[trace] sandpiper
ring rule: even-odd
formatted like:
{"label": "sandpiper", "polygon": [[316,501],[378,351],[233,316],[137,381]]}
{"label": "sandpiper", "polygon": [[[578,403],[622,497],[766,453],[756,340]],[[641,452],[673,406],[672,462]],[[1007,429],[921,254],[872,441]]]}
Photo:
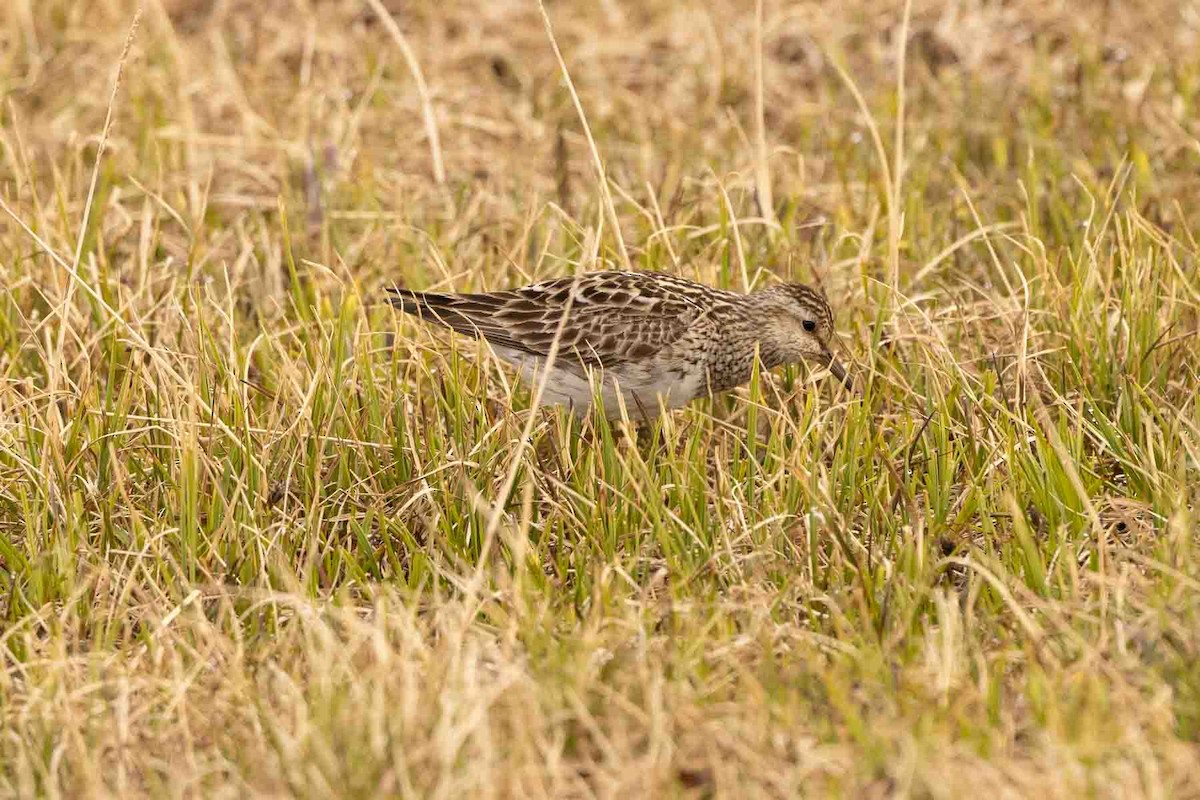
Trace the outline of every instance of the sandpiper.
{"label": "sandpiper", "polygon": [[463,294],[423,292],[398,287],[389,289],[391,303],[405,312],[487,341],[498,356],[517,366],[524,379],[531,380],[545,367],[556,337],[558,342],[543,395],[543,403],[565,405],[581,415],[588,413],[599,388],[604,412],[611,417],[620,415],[619,394],[630,413],[679,407],[698,397],[731,389],[750,380],[756,353],[766,369],[807,359],[820,363],[849,388],[851,381],[829,347],[834,333],[832,311],[823,293],[801,284],[778,284],[747,294],[722,290],[667,274],[648,272],[597,271],[498,292]]}

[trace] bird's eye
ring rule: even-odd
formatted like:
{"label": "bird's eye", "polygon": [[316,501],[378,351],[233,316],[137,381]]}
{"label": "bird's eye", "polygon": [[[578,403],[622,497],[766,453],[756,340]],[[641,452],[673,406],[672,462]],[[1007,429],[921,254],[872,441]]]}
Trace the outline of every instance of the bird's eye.
{"label": "bird's eye", "polygon": [[803,329],[807,332],[812,332],[816,329],[816,325],[815,321],[808,319],[802,321],[802,325]]}

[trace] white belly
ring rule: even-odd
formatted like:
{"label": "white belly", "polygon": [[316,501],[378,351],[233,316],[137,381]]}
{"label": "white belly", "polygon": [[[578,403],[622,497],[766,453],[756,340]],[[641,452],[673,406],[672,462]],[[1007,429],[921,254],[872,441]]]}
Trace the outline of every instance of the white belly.
{"label": "white belly", "polygon": [[[605,416],[611,419],[621,417],[621,402],[631,418],[658,414],[661,406],[669,409],[683,406],[700,394],[704,384],[703,376],[699,371],[680,377],[676,371],[664,369],[655,359],[644,364],[625,365],[605,371],[589,369],[584,373],[573,367],[553,366],[542,395],[542,405],[565,405],[581,416],[589,412],[598,394],[601,399]],[[493,347],[496,354],[516,367],[533,392],[542,378],[543,359],[501,347]]]}

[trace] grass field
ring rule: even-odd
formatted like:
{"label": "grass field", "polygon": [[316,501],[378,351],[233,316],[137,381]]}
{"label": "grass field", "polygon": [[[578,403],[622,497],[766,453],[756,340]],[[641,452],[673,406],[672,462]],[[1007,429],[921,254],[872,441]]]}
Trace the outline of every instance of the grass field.
{"label": "grass field", "polygon": [[[808,3],[629,0],[533,0],[146,0],[139,19],[135,0],[6,0],[0,21],[0,795],[31,797],[1200,797],[1200,7],[1195,2],[1061,3],[1033,0]],[[382,286],[495,289],[603,266],[661,270],[740,290],[787,278],[826,288],[859,385],[853,395],[802,367],[758,376],[748,388],[671,414],[647,434],[531,407],[531,392],[476,344],[422,328],[380,303]]]}

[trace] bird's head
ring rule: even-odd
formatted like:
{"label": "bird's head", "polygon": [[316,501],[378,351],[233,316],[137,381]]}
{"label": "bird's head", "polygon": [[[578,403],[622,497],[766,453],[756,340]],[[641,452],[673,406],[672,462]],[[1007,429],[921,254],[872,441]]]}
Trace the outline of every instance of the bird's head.
{"label": "bird's head", "polygon": [[754,295],[765,312],[762,321],[761,339],[764,353],[771,350],[777,363],[792,363],[802,360],[814,361],[828,368],[831,373],[848,388],[852,388],[852,382],[844,367],[835,357],[831,346],[835,335],[832,310],[824,293],[802,284],[776,284],[758,291]]}

